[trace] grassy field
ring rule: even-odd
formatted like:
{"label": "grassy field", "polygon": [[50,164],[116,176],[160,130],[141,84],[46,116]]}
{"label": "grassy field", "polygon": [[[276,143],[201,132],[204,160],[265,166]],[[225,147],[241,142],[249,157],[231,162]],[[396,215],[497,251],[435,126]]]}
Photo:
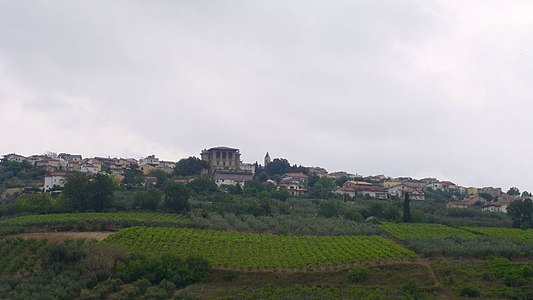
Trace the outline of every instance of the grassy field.
{"label": "grassy field", "polygon": [[32,215],[17,216],[0,221],[0,225],[26,225],[26,226],[68,223],[83,222],[118,222],[125,223],[129,222],[133,224],[146,224],[183,225],[188,223],[188,219],[182,215],[176,214],[143,212],[115,212],[111,213],[74,213],[54,214]]}
{"label": "grassy field", "polygon": [[479,236],[466,230],[460,229],[438,224],[430,224],[414,223],[410,224],[404,223],[382,223],[381,228],[394,237],[399,240],[405,240],[411,238],[442,238],[454,236],[469,238],[474,238]]}
{"label": "grassy field", "polygon": [[130,227],[122,230],[108,237],[104,242],[122,245],[133,252],[149,254],[153,253],[174,252],[184,256],[194,254],[207,258],[213,267],[245,270],[284,269],[328,266],[349,264],[365,261],[380,261],[395,260],[416,257],[413,252],[378,236],[288,236],[264,234],[243,233],[193,229],[158,227]]}
{"label": "grassy field", "polygon": [[484,235],[493,237],[509,239],[515,239],[524,242],[533,244],[533,229],[525,229],[509,228],[487,227],[463,227],[467,230]]}

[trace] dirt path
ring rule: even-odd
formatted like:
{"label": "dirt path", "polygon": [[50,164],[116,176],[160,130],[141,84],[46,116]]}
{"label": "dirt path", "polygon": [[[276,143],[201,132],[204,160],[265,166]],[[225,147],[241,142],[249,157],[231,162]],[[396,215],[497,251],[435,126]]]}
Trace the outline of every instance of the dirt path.
{"label": "dirt path", "polygon": [[77,239],[93,240],[100,241],[108,237],[113,232],[46,232],[42,233],[25,233],[12,236],[12,237],[27,238],[43,239],[47,239],[51,241],[63,241],[68,239],[72,240]]}

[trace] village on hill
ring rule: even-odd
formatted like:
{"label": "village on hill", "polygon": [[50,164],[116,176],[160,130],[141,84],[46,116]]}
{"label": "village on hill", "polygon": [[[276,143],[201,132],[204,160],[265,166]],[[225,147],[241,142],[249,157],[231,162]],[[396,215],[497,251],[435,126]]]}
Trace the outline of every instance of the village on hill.
{"label": "village on hill", "polygon": [[[460,209],[475,207],[485,211],[506,213],[508,204],[515,200],[524,200],[531,196],[528,192],[520,192],[516,187],[505,192],[499,187],[465,187],[452,182],[433,178],[420,178],[402,177],[392,178],[384,175],[366,176],[341,171],[329,172],[324,168],[313,166],[307,167],[291,166],[287,160],[282,158],[271,159],[270,154],[266,153],[262,164],[241,162],[240,149],[228,147],[214,147],[200,151],[200,159],[193,157],[185,158],[177,162],[161,160],[155,155],[150,155],[140,159],[101,157],[83,158],[81,154],[57,153],[50,153],[25,156],[14,153],[3,155],[2,163],[14,162],[29,165],[42,171],[42,179],[13,182],[3,191],[2,198],[25,191],[43,191],[51,194],[60,192],[67,181],[70,173],[77,172],[92,174],[105,174],[111,176],[118,184],[135,184],[147,187],[157,183],[157,174],[178,175],[175,181],[185,183],[200,175],[209,176],[219,188],[225,190],[236,186],[243,187],[252,180],[258,180],[264,184],[270,184],[287,191],[290,196],[299,197],[308,195],[319,178],[330,178],[336,183],[329,188],[331,192],[344,200],[357,198],[387,200],[400,198],[407,193],[413,201],[437,200],[446,203],[446,207]],[[185,172],[179,171],[191,164],[200,166],[199,172]],[[274,170],[270,177],[265,171],[267,169]]]}

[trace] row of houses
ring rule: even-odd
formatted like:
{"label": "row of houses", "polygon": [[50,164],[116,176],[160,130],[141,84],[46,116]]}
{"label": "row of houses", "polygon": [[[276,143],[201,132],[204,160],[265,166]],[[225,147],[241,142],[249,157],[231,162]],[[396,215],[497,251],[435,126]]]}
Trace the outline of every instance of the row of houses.
{"label": "row of houses", "polygon": [[32,155],[27,157],[14,153],[3,155],[3,161],[11,162],[12,161],[21,163],[25,162],[31,164],[32,166],[45,169],[47,173],[44,180],[43,190],[48,192],[57,188],[62,188],[66,180],[66,173],[74,171],[93,174],[103,173],[117,175],[119,178],[123,176],[125,171],[129,169],[140,170],[146,176],[153,170],[161,170],[171,175],[176,164],[175,162],[161,160],[153,155],[148,156],[139,160],[131,158],[113,158],[107,157],[82,158],[82,156],[77,154],[61,153],[57,155],[52,153],[41,155]]}

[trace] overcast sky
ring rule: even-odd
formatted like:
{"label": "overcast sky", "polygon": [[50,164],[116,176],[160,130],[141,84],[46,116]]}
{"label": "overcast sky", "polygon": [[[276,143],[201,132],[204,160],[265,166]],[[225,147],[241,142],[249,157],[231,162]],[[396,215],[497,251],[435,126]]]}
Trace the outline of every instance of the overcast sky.
{"label": "overcast sky", "polygon": [[141,157],[152,154],[169,161],[199,154],[202,149],[217,146],[240,147],[244,162],[262,162],[266,150],[274,157],[286,158],[293,164],[324,167],[329,171],[343,170],[364,175],[435,177],[466,186],[516,186],[521,190],[533,190],[533,1],[463,0],[250,1],[34,1],[0,0],[0,153],[40,154],[47,151],[76,153],[84,156]]}

